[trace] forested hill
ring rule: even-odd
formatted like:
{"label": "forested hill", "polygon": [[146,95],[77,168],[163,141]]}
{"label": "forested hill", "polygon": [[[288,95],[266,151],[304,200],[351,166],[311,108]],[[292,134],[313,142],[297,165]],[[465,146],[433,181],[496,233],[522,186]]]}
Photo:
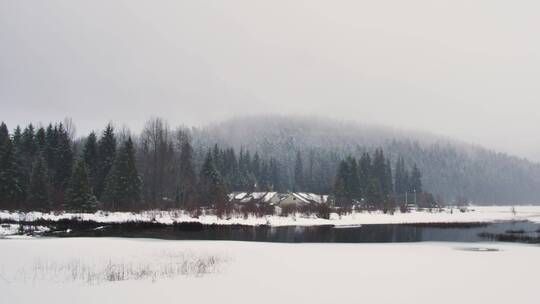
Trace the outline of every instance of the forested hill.
{"label": "forested hill", "polygon": [[266,158],[274,158],[289,168],[289,174],[293,175],[295,152],[299,151],[308,156],[312,167],[321,174],[327,174],[329,179],[333,179],[338,159],[348,155],[358,156],[365,151],[371,152],[381,146],[394,165],[397,156],[402,156],[408,164],[416,163],[423,173],[423,180],[426,190],[441,195],[447,200],[464,200],[487,204],[520,203],[540,203],[540,165],[527,160],[492,151],[481,147],[466,144],[446,138],[415,132],[406,132],[388,128],[371,126],[320,118],[281,116],[253,116],[242,118],[237,118],[193,130],[194,146],[203,149],[217,143],[221,146],[231,146],[237,149],[243,148],[255,152]]}

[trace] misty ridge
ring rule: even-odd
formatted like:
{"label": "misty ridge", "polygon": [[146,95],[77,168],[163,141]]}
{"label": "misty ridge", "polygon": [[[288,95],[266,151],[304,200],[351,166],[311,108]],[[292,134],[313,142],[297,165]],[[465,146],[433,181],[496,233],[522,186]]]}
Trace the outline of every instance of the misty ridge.
{"label": "misty ridge", "polygon": [[[423,174],[422,181],[427,191],[443,196],[447,202],[471,202],[483,204],[536,203],[540,194],[540,165],[526,159],[509,155],[457,140],[424,132],[408,131],[387,127],[316,117],[284,115],[261,115],[235,118],[203,127],[191,129],[194,147],[204,150],[216,144],[257,152],[264,158],[275,158],[289,169],[289,179],[293,174],[295,154],[298,150],[307,155],[318,155],[314,161],[327,162],[351,155],[359,157],[363,152],[372,152],[381,147],[393,165],[398,157],[403,157],[408,164],[416,163]],[[329,186],[335,175],[337,161],[325,168],[330,168],[330,173],[318,166],[318,174],[329,176]]]}

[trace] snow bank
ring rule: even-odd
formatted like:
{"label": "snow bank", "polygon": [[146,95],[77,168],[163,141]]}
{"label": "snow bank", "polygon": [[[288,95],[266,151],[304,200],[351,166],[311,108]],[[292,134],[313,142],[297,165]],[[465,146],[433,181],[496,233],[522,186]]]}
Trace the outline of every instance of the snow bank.
{"label": "snow bank", "polygon": [[444,209],[440,212],[436,211],[431,212],[425,211],[413,211],[406,213],[397,212],[392,215],[379,212],[356,212],[341,217],[336,214],[332,214],[329,220],[298,214],[286,217],[276,216],[252,217],[245,218],[240,214],[227,219],[220,219],[213,215],[205,215],[195,218],[182,211],[146,211],[138,213],[122,212],[104,212],[100,211],[92,214],[84,213],[63,213],[55,214],[51,213],[31,212],[25,213],[0,211],[0,220],[21,221],[30,222],[42,219],[56,221],[63,219],[71,219],[88,220],[103,223],[139,221],[140,222],[154,222],[166,224],[172,224],[176,222],[198,222],[204,224],[210,224],[231,225],[235,224],[255,226],[260,225],[283,226],[296,226],[327,225],[344,226],[368,224],[432,223],[459,223],[505,221],[516,220],[528,220],[540,223],[540,206],[477,206],[469,208],[467,212],[462,212],[457,209]]}
{"label": "snow bank", "polygon": [[27,235],[33,236],[42,234],[42,233],[50,231],[50,228],[43,226],[35,226],[15,224],[0,224],[0,238],[4,238],[8,237],[13,238],[17,237],[18,238],[23,237]]}
{"label": "snow bank", "polygon": [[[439,303],[443,304],[470,303],[522,303],[527,304],[538,303],[537,275],[540,271],[540,246],[494,243],[458,243],[364,244],[292,244],[198,241],[174,241],[98,238],[70,238],[59,239],[0,240],[0,291],[3,303],[133,303],[255,303],[268,304],[283,303],[397,303],[408,304]],[[21,268],[30,271],[36,260],[61,265],[74,260],[93,261],[97,264],[123,257],[126,261],[142,261],[150,264],[154,258],[164,262],[169,252],[188,252],[193,256],[213,255],[227,258],[228,262],[219,271],[202,276],[177,276],[173,278],[148,278],[93,284],[79,281],[45,280],[39,276],[25,280],[16,274]]]}
{"label": "snow bank", "polygon": [[3,237],[10,235],[14,235],[18,233],[19,229],[19,225],[17,224],[1,224],[0,227],[0,238]]}

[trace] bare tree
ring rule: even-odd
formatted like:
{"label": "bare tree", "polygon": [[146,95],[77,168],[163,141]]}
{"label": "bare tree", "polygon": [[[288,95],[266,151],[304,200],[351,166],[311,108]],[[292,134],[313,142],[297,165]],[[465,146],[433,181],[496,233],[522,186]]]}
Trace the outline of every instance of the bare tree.
{"label": "bare tree", "polygon": [[65,117],[63,121],[63,125],[66,132],[70,140],[72,141],[75,139],[76,133],[76,127],[71,117]]}

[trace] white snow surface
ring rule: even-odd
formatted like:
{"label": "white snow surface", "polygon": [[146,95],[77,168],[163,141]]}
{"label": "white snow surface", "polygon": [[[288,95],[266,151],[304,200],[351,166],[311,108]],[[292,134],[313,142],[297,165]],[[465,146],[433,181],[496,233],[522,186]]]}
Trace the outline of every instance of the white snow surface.
{"label": "white snow surface", "polygon": [[0,211],[0,220],[21,221],[31,222],[40,219],[50,220],[71,219],[90,220],[103,223],[138,221],[145,222],[156,222],[166,224],[172,224],[176,222],[199,222],[203,224],[211,224],[230,225],[237,224],[255,226],[260,225],[283,226],[296,226],[327,225],[344,226],[368,224],[430,223],[453,223],[486,222],[518,220],[528,220],[540,223],[540,206],[476,206],[468,208],[468,212],[461,212],[457,209],[444,209],[440,212],[436,211],[431,212],[425,211],[412,211],[408,213],[397,212],[392,215],[379,212],[353,212],[352,214],[340,216],[332,213],[330,219],[325,219],[297,214],[284,217],[276,215],[272,216],[258,217],[252,216],[245,218],[240,214],[220,219],[213,215],[203,215],[198,218],[191,217],[188,213],[181,211],[161,211],[155,210],[136,213],[126,212],[109,212],[99,211],[95,213],[65,213],[17,212]]}
{"label": "white snow surface", "polygon": [[[538,274],[540,270],[540,246],[499,243],[410,243],[388,244],[288,244],[221,241],[174,241],[108,238],[69,238],[53,239],[40,238],[19,240],[0,239],[0,293],[2,303],[80,303],[115,303],[255,303],[371,303],[429,304],[482,303],[496,304],[509,303],[538,304]],[[181,275],[169,278],[159,277],[90,283],[78,280],[61,280],[62,266],[83,264],[92,269],[107,269],[106,264],[119,259],[129,261],[130,265],[147,265],[151,269],[178,255],[190,257],[214,256],[223,261],[215,271],[202,275]],[[475,248],[492,249],[497,251],[469,250]]]}

